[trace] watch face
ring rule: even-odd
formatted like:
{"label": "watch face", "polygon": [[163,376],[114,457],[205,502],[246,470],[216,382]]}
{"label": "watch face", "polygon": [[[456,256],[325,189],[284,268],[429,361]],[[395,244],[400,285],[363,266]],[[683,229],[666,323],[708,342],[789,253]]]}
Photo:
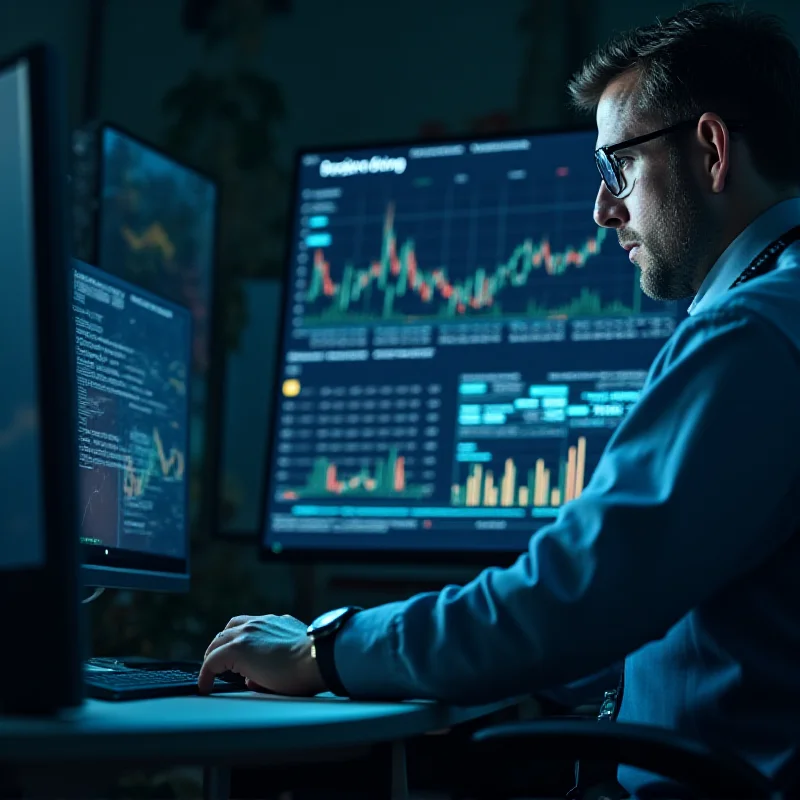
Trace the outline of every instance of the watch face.
{"label": "watch face", "polygon": [[340,617],[349,611],[349,607],[343,607],[326,612],[320,616],[312,623],[311,628],[314,630],[320,630],[332,624]]}

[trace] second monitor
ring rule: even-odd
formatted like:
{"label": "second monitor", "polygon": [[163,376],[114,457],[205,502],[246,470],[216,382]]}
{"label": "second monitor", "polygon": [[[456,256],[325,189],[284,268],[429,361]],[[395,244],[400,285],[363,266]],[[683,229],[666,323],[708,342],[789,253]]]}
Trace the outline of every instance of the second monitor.
{"label": "second monitor", "polygon": [[76,347],[79,451],[79,524],[84,553],[84,584],[92,586],[163,591],[187,591],[189,582],[188,460],[189,439],[189,381],[192,340],[190,311],[76,259],[72,271],[72,304]]}

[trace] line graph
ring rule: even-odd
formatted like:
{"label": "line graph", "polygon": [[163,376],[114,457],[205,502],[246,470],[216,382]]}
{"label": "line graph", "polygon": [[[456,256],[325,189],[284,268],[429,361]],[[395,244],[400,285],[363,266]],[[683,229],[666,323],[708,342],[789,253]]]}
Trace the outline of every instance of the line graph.
{"label": "line graph", "polygon": [[[604,298],[599,286],[604,280],[590,271],[591,263],[602,251],[608,236],[607,229],[599,227],[574,243],[555,248],[548,234],[526,238],[514,246],[507,259],[490,268],[477,266],[470,272],[422,263],[412,236],[400,240],[395,229],[395,206],[390,202],[386,208],[377,258],[359,266],[350,261],[335,267],[324,246],[313,249],[311,276],[305,294],[304,324],[322,324],[363,320],[384,321],[435,318],[455,320],[468,317],[496,317],[519,316],[545,318],[561,318],[577,316],[624,316],[641,313],[641,296],[636,275],[625,281],[628,297]],[[585,272],[585,276],[575,275],[568,286],[556,286],[558,280],[567,274]],[[451,273],[465,272],[460,278]],[[582,284],[575,288],[576,279]]]}
{"label": "line graph", "polygon": [[185,470],[185,458],[183,453],[175,447],[171,447],[167,455],[159,430],[154,428],[152,434],[152,445],[147,453],[145,466],[138,470],[133,457],[130,453],[126,457],[123,473],[123,490],[125,497],[130,498],[143,496],[153,478],[158,477],[175,481],[183,481]]}
{"label": "line graph", "polygon": [[122,237],[132,251],[137,252],[150,249],[159,251],[166,261],[172,261],[176,253],[176,247],[170,238],[168,233],[162,224],[158,222],[154,222],[146,227],[142,233],[138,235],[129,225],[122,225],[120,232]]}

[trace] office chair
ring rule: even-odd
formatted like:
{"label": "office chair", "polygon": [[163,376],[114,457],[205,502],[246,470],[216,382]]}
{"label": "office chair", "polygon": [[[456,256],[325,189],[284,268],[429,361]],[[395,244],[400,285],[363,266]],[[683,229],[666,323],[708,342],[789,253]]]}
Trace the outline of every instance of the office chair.
{"label": "office chair", "polygon": [[[689,796],[706,800],[783,800],[783,796],[768,778],[734,755],[715,750],[702,743],[682,737],[661,728],[626,723],[573,720],[545,720],[497,725],[476,732],[472,737],[473,763],[480,763],[484,772],[475,776],[476,798],[490,798],[519,797],[519,787],[504,791],[503,776],[523,760],[583,760],[627,765],[658,774],[685,787]],[[524,788],[535,797],[536,786]]]}

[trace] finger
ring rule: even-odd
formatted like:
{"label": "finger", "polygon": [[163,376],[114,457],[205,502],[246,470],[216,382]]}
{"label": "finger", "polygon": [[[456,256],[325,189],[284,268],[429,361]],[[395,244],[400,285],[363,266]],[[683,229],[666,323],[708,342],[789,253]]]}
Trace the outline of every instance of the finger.
{"label": "finger", "polygon": [[229,621],[225,627],[225,630],[235,627],[237,627],[242,624],[253,618],[252,615],[241,615],[234,617]]}
{"label": "finger", "polygon": [[208,645],[204,655],[204,659],[208,657],[214,650],[233,640],[236,636],[240,632],[238,628],[226,628],[225,630],[217,634]]}
{"label": "finger", "polygon": [[241,650],[234,641],[230,641],[222,646],[216,648],[204,661],[198,677],[198,690],[202,695],[212,692],[215,676],[229,670],[243,674],[243,666],[241,660]]}

